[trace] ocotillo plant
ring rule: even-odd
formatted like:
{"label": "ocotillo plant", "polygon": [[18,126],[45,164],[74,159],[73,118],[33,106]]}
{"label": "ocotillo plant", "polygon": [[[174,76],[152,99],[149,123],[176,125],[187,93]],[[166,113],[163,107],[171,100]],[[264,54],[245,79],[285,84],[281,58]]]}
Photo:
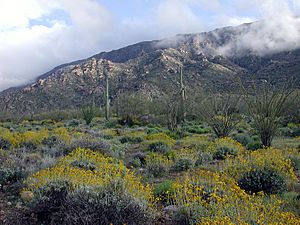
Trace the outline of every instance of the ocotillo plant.
{"label": "ocotillo plant", "polygon": [[279,127],[280,123],[282,117],[284,112],[288,109],[286,103],[288,99],[293,93],[293,89],[287,85],[281,89],[272,85],[268,83],[264,83],[261,88],[257,89],[255,85],[250,90],[245,88],[240,81],[242,91],[244,95],[244,98],[248,108],[248,111],[252,118],[253,118],[254,126],[259,133],[262,144],[266,147],[270,147],[273,139]]}

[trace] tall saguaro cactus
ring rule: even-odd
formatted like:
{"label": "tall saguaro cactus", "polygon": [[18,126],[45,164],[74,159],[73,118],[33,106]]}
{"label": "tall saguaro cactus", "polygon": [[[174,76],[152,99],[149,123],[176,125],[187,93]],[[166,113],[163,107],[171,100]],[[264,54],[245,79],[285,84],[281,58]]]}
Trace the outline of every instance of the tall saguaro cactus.
{"label": "tall saguaro cactus", "polygon": [[182,122],[185,123],[186,121],[186,91],[183,81],[183,69],[184,68],[180,67],[180,87],[181,103],[181,110]]}
{"label": "tall saguaro cactus", "polygon": [[105,99],[105,119],[108,120],[109,120],[109,85],[108,74],[106,71],[105,78],[106,84]]}

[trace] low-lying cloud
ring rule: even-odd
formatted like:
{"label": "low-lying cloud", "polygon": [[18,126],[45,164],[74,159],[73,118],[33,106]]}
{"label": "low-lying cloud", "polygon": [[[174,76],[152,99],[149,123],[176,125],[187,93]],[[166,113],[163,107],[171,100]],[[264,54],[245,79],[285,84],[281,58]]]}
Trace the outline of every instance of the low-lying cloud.
{"label": "low-lying cloud", "polygon": [[265,1],[262,5],[261,9],[264,16],[263,20],[253,23],[248,26],[245,26],[241,34],[237,35],[236,39],[218,49],[221,54],[229,55],[242,53],[245,50],[249,50],[253,53],[261,56],[263,55],[292,50],[300,48],[300,17],[296,16],[294,12],[300,5],[300,1],[295,0],[293,4],[287,1],[273,1]]}

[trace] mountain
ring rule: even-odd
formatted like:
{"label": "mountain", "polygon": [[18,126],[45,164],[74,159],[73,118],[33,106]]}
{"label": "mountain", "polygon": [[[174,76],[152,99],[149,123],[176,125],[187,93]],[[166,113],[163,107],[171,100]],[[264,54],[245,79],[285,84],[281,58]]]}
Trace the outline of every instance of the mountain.
{"label": "mountain", "polygon": [[[128,92],[142,92],[152,96],[158,96],[174,91],[178,86],[180,66],[184,69],[184,84],[190,89],[196,88],[211,89],[217,91],[232,90],[237,76],[246,81],[255,80],[268,80],[272,77],[272,82],[280,82],[291,77],[300,77],[300,49],[285,51],[269,52],[263,55],[248,48],[243,48],[236,45],[240,36],[250,30],[252,24],[244,24],[237,27],[228,27],[217,29],[213,31],[195,34],[185,34],[161,40],[149,41],[142,42],[109,52],[103,52],[89,58],[59,66],[37,78],[34,83],[22,87],[9,89],[0,93],[0,111],[23,114],[27,112],[36,113],[59,109],[76,108],[95,100],[96,104],[103,103],[106,72],[109,78],[111,97],[115,97],[117,93]],[[229,53],[224,52],[227,46],[231,46]]]}

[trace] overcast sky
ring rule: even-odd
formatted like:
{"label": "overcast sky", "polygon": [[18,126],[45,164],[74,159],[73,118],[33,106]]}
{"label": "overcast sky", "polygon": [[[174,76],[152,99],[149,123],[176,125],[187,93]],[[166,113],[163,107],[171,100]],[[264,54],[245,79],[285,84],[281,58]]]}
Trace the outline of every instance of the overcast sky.
{"label": "overcast sky", "polygon": [[[33,80],[39,75],[60,64],[87,57],[103,51],[107,51],[145,40],[159,39],[181,33],[190,33],[206,31],[219,27],[231,25],[238,25],[242,23],[265,19],[267,21],[272,21],[272,25],[263,31],[274,33],[278,25],[285,30],[277,39],[285,39],[282,35],[289,33],[288,42],[298,42],[300,34],[299,20],[295,21],[295,17],[300,10],[300,0],[176,0],[0,0],[0,90],[26,83]],[[253,39],[250,33],[243,42],[248,43],[249,38]],[[258,46],[259,42],[251,44]]]}

